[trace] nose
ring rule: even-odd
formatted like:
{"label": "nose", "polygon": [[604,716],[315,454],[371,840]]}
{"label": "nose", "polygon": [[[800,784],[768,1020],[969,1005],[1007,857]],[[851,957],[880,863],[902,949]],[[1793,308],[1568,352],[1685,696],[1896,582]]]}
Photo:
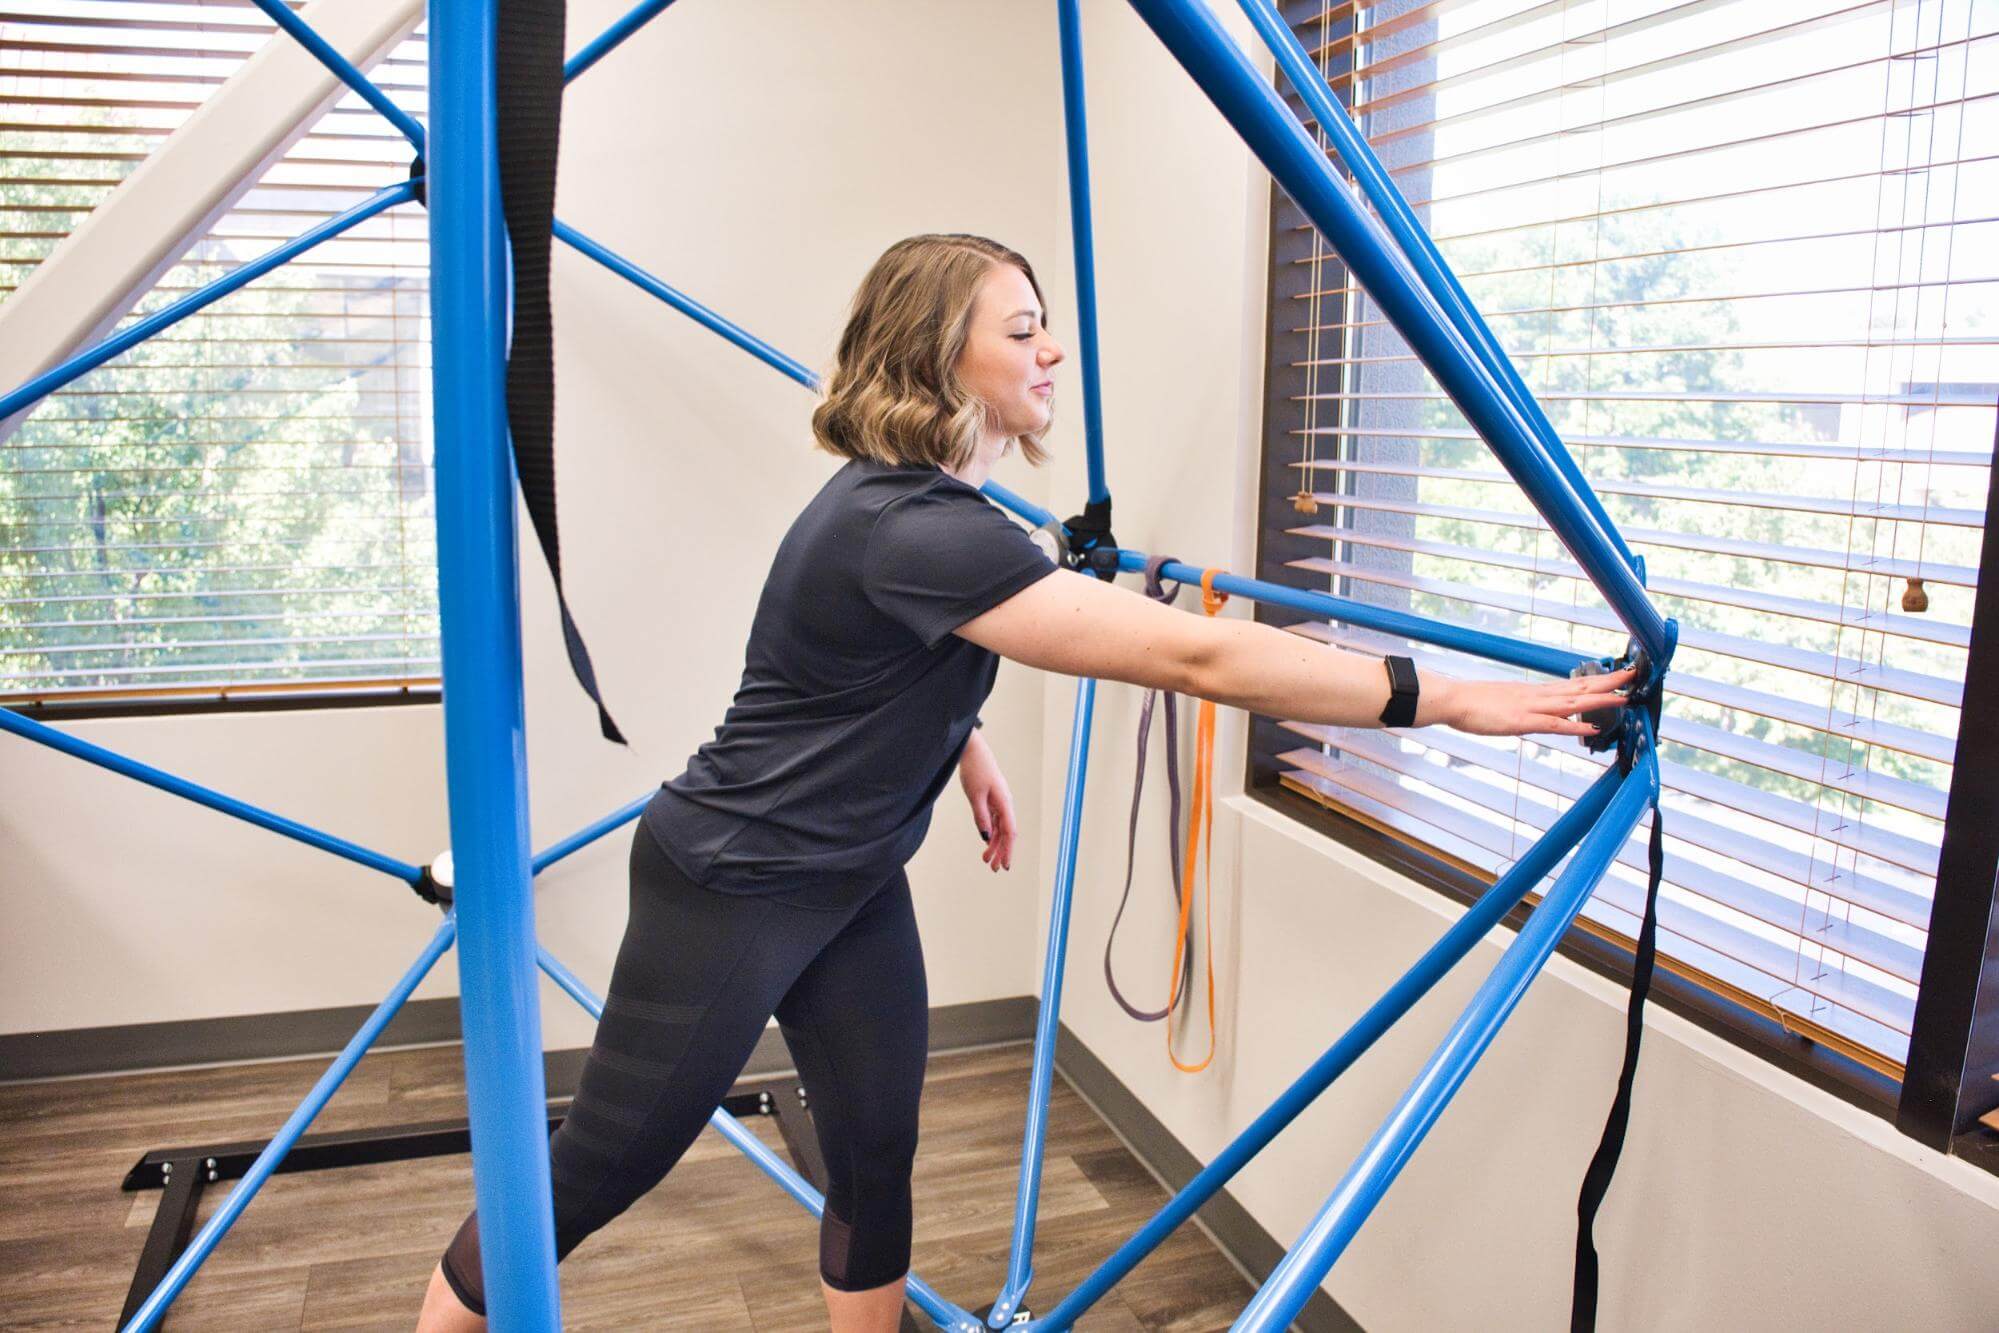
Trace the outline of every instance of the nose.
{"label": "nose", "polygon": [[1050,368],[1066,359],[1066,350],[1051,337],[1044,339],[1038,358],[1041,365]]}

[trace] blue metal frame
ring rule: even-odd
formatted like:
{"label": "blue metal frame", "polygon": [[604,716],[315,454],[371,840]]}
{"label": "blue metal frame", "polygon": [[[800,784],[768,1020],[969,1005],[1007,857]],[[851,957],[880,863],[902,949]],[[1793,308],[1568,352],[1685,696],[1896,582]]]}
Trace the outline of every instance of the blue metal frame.
{"label": "blue metal frame", "polygon": [[453,918],[447,915],[421,954],[384,998],[241,1178],[128,1323],[122,1333],[141,1333],[156,1326],[165,1312],[274,1171],[452,942],[456,927]]}
{"label": "blue metal frame", "polygon": [[0,420],[5,420],[127,350],[291,260],[381,212],[414,198],[414,184],[404,182],[385,188],[360,203],[127,328],[104,339],[22,385],[0,399]]}
{"label": "blue metal frame", "polygon": [[[640,816],[650,793],[529,857],[512,476],[502,398],[508,276],[497,194],[491,4],[464,0],[432,14],[433,127],[446,150],[430,162],[438,511],[452,840],[458,866],[457,903],[426,949],[337,1059],[128,1327],[151,1327],[454,937],[462,944],[461,987],[476,1184],[494,1328],[548,1330],[560,1326],[545,1148],[536,968],[597,1017],[602,1001],[534,940],[531,876]],[[1387,225],[1361,212],[1297,121],[1197,0],[1131,0],[1135,8],[1327,237],[1458,402],[1652,659],[1652,699],[1677,637],[1646,598],[1637,561],[1448,266],[1267,0],[1240,1]],[[1235,1327],[1262,1330],[1286,1326],[1340,1255],[1535,977],[1659,789],[1650,717],[1636,706],[1621,759],[1301,1077],[1084,1283],[1032,1327],[1065,1330],[1262,1149],[1574,849],[1569,863],[1416,1081]],[[988,1325],[1006,1326],[1028,1291],[1096,682],[1078,685],[1008,1271]],[[1080,15],[1076,0],[1058,0],[1090,500],[1106,500]],[[1586,661],[1580,654],[1447,625],[1326,594],[1220,574],[1218,590],[1560,676]],[[390,188],[0,398],[0,420],[319,243],[414,195],[407,182]],[[162,772],[3,709],[2,729],[415,884],[420,869]],[[559,221],[557,237],[807,388],[820,387],[810,369]],[[423,149],[426,132],[278,0],[255,3]],[[715,1127],[803,1205],[821,1213],[820,1195],[734,1118],[718,1109]],[[569,60],[564,77],[578,76],[672,2],[645,0]],[[978,1320],[911,1275],[908,1294],[938,1326],[976,1333]],[[987,495],[1039,527],[1059,522],[1052,512],[990,482]],[[1164,577],[1198,583],[1202,569],[1169,561]],[[1120,569],[1142,570],[1142,553],[1121,551]]]}
{"label": "blue metal frame", "polygon": [[1004,1284],[987,1318],[989,1328],[1005,1327],[1022,1302],[1032,1281],[1032,1255],[1058,1024],[1095,697],[1096,680],[1086,678],[1078,681],[1070,744],[1070,754],[1039,1003],[1008,1270]]}
{"label": "blue metal frame", "polygon": [[531,863],[532,873],[538,874],[570,855],[637,818],[643,811],[652,798],[652,792],[644,795],[581,830],[561,840],[534,856]]}
{"label": "blue metal frame", "polygon": [[1666,626],[1635,574],[1577,494],[1568,477],[1547,458],[1528,421],[1379,224],[1364,212],[1288,108],[1199,0],[1130,0],[1131,4],[1275,178],[1343,257],[1349,268],[1488,443],[1651,661],[1662,662],[1667,657]]}
{"label": "blue metal frame", "polygon": [[1527,421],[1542,452],[1567,479],[1590,516],[1642,582],[1643,569],[1508,356],[1406,200],[1292,32],[1268,0],[1239,0],[1240,5],[1323,131],[1327,135],[1418,276]]}
{"label": "blue metal frame", "polygon": [[608,27],[582,49],[564,63],[564,82],[574,80],[672,4],[674,0],[645,0]]}
{"label": "blue metal frame", "polygon": [[1138,1232],[1055,1307],[1026,1326],[1033,1330],[1066,1330],[1245,1166],[1466,956],[1570,852],[1607,807],[1623,777],[1613,768],[1597,780],[1492,888],[1488,889],[1332,1046],[1182,1189]]}
{"label": "blue metal frame", "polygon": [[426,150],[425,128],[406,111],[395,103],[360,70],[332,46],[281,0],[253,0],[253,3],[344,83],[402,132],[420,155]]}
{"label": "blue metal frame", "polygon": [[1658,763],[1641,729],[1636,765],[1621,781],[1613,801],[1401,1099],[1307,1229],[1231,1327],[1253,1333],[1287,1329],[1394,1180],[1553,953],[1560,940],[1648,808],[1657,803]]}
{"label": "blue metal frame", "polygon": [[509,306],[508,259],[500,203],[497,131],[496,15],[491,4],[466,0],[432,6],[430,42],[433,153],[428,168],[431,235],[436,493],[446,756],[459,930],[461,1011],[482,1267],[491,1327],[500,1332],[559,1330],[530,865],[514,482],[503,395]]}
{"label": "blue metal frame", "polygon": [[1078,301],[1077,322],[1082,382],[1088,499],[1098,504],[1111,498],[1105,473],[1091,194],[1089,172],[1086,103],[1080,17],[1077,0],[1057,0],[1068,177],[1076,290]]}
{"label": "blue metal frame", "polygon": [[0,708],[0,729],[175,795],[399,879],[413,886],[421,879],[422,869],[250,804],[104,748],[8,710]]}
{"label": "blue metal frame", "polygon": [[[1314,590],[1296,588],[1220,572],[1212,580],[1215,590],[1433,644],[1503,664],[1564,678],[1583,663],[1597,660],[1573,651],[1478,631]],[[1170,560],[1161,566],[1161,577],[1197,586],[1205,573],[1201,568]],[[1143,551],[1121,550],[1119,568],[1126,572],[1143,572],[1147,558]]]}

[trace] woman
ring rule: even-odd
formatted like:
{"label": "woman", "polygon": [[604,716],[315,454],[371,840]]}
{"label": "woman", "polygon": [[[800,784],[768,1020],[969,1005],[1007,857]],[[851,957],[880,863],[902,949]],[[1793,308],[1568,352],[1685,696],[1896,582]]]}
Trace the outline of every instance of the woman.
{"label": "woman", "polygon": [[[1047,330],[1039,285],[1023,257],[983,237],[932,234],[893,245],[862,282],[813,431],[821,446],[849,460],[806,507],[779,546],[752,624],[741,687],[719,730],[648,806],[631,849],[631,912],[602,1019],[572,1107],[551,1145],[557,1249],[563,1255],[650,1189],[689,1146],[734,1081],[773,1012],[805,1084],[830,1177],[820,1243],[822,1289],[835,1333],[872,1333],[897,1327],[910,1248],[910,1174],[927,1042],[925,976],[903,865],[922,842],[934,802],[955,768],[995,871],[1009,869],[1017,825],[1008,787],[977,723],[1002,656],[1047,670],[1160,686],[1266,714],[1344,725],[1377,725],[1391,691],[1381,663],[1246,621],[1186,615],[1091,577],[1063,573],[977,489],[1012,448],[1039,464],[1062,349]],[[1415,720],[1486,734],[1590,734],[1574,714],[1621,703],[1622,674],[1541,685],[1463,682],[1431,674],[1421,678]],[[468,1218],[435,1271],[419,1325],[427,1333],[483,1327],[476,1218]]]}

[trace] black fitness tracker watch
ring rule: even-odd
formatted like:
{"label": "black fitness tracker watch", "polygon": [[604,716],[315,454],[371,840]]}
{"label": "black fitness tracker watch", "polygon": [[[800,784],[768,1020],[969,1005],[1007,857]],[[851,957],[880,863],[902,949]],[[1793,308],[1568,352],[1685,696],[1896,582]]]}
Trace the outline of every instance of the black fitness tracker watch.
{"label": "black fitness tracker watch", "polygon": [[1419,694],[1419,680],[1413,660],[1404,656],[1390,656],[1383,659],[1390,684],[1390,696],[1380,716],[1381,723],[1387,727],[1409,727],[1415,723]]}

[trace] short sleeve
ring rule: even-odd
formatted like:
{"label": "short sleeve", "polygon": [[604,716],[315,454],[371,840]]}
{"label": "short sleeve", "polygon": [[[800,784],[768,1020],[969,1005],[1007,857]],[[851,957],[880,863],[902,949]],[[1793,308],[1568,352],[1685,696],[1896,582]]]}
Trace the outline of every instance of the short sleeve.
{"label": "short sleeve", "polygon": [[1027,535],[975,491],[932,487],[894,501],[881,511],[871,532],[862,566],[862,586],[873,605],[889,618],[911,630],[928,649],[942,642],[951,632],[1057,569]]}

